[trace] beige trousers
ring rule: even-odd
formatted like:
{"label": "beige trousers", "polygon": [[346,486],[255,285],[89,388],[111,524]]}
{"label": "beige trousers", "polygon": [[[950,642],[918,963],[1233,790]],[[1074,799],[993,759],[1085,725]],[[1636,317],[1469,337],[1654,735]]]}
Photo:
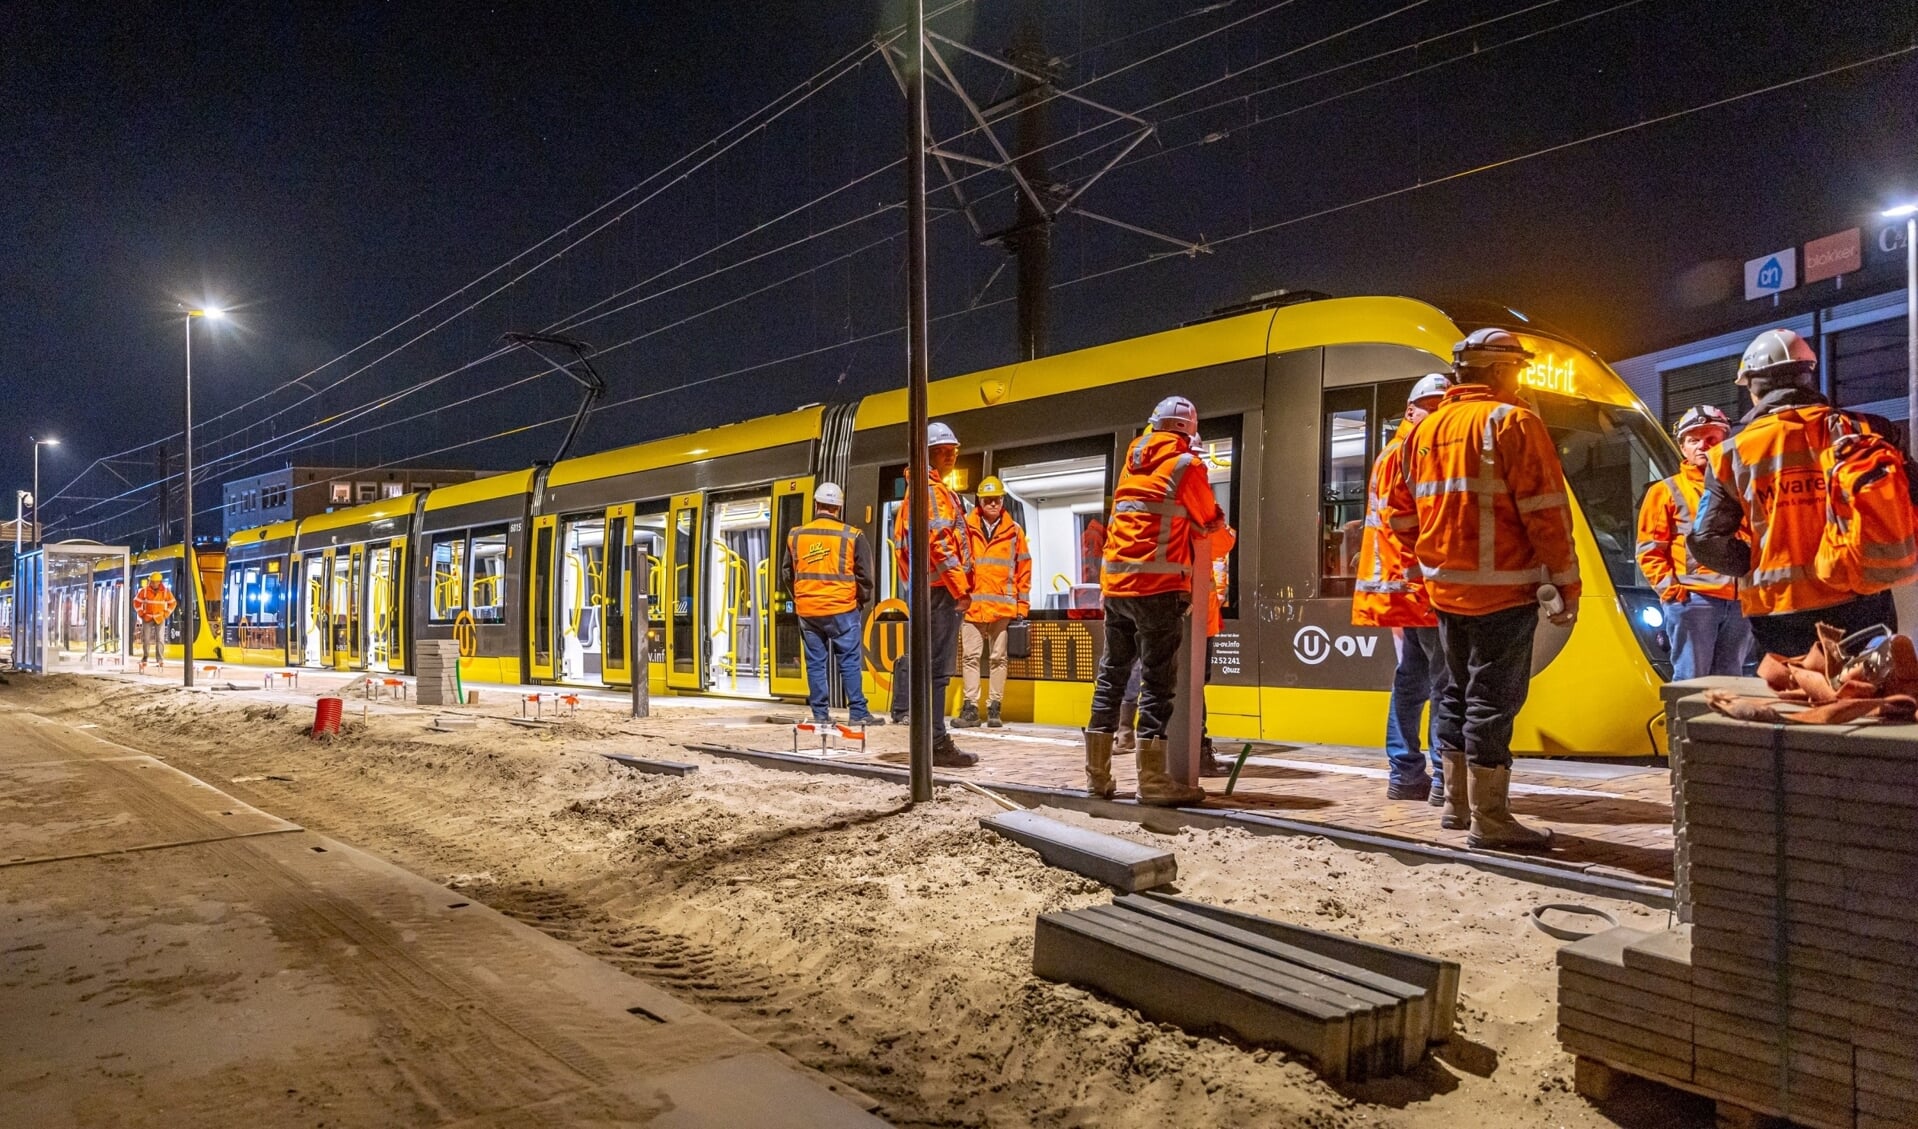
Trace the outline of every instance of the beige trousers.
{"label": "beige trousers", "polygon": [[962,654],[961,670],[964,695],[962,702],[978,702],[981,658],[989,652],[989,703],[1002,703],[1007,672],[1009,619],[997,619],[982,624],[967,621],[962,624],[961,650]]}

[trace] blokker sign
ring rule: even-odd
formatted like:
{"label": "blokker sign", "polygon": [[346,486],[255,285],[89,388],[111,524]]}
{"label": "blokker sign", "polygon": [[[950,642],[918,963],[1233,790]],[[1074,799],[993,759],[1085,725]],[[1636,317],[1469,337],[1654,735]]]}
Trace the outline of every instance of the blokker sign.
{"label": "blokker sign", "polygon": [[1745,262],[1745,297],[1749,300],[1777,294],[1794,288],[1797,284],[1797,268],[1796,249],[1784,250]]}

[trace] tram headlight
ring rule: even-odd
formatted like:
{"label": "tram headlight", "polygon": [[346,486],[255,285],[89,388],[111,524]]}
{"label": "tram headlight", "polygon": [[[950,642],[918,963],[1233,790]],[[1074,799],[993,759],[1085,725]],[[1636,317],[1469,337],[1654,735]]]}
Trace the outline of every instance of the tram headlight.
{"label": "tram headlight", "polygon": [[1654,606],[1645,606],[1638,609],[1638,618],[1645,628],[1656,630],[1664,626],[1664,615],[1662,609]]}
{"label": "tram headlight", "polygon": [[1618,595],[1620,607],[1633,634],[1647,658],[1662,677],[1671,678],[1671,652],[1666,613],[1656,593],[1648,588],[1621,588]]}

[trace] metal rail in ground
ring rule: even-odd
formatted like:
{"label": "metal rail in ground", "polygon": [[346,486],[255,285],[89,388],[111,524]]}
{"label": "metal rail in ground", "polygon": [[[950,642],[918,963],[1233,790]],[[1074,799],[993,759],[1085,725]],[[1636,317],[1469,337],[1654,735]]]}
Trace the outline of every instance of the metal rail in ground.
{"label": "metal rail in ground", "polygon": [[[1083,792],[995,780],[991,790],[1027,807],[1050,806],[1083,812],[1097,817],[1138,823],[1160,833],[1191,827],[1206,829],[1236,827],[1260,834],[1323,837],[1350,849],[1384,853],[1406,863],[1457,863],[1539,885],[1638,903],[1656,909],[1672,908],[1671,885],[1648,880],[1636,881],[1591,873],[1552,862],[1444,846],[1328,824],[1283,819],[1247,811],[1148,807],[1129,801],[1099,799]],[[858,776],[903,783],[909,779],[905,769],[708,743],[684,743],[686,749],[711,755],[745,760],[775,768],[808,773]],[[959,777],[935,773],[935,782],[957,786],[967,782]]]}

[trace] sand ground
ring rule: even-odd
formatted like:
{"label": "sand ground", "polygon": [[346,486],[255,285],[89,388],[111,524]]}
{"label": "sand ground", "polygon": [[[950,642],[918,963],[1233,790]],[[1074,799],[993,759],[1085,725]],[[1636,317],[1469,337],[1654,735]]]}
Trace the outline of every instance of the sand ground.
{"label": "sand ground", "polygon": [[[590,706],[556,727],[529,730],[489,716],[469,733],[432,733],[424,711],[377,709],[330,742],[306,739],[313,694],[197,693],[99,678],[14,676],[0,690],[0,706],[99,725],[103,736],[164,758],[270,811],[373,852],[522,920],[724,1019],[878,1101],[877,1114],[903,1126],[1709,1126],[1710,1107],[1660,1091],[1631,1087],[1601,1110],[1571,1092],[1571,1059],[1556,1045],[1552,940],[1527,920],[1533,905],[1572,900],[1607,909],[1626,925],[1663,925],[1664,915],[1630,903],[1579,898],[1457,865],[1411,866],[1313,838],[1278,838],[1225,829],[1162,835],[1065,811],[1046,814],[1177,851],[1182,894],[1459,960],[1463,968],[1458,1036],[1408,1076],[1334,1088],[1288,1056],[1151,1023],[1116,1002],[1031,975],[1032,920],[1040,912],[1104,902],[1109,892],[977,827],[989,800],[947,787],[932,804],[909,808],[900,786],[856,778],[786,773],[687,752],[676,742],[713,734],[714,712],[661,702],[643,724]],[[602,758],[609,751],[699,763],[698,773],[681,778],[641,775]],[[788,737],[776,727],[733,728],[735,743],[778,749]]]}

